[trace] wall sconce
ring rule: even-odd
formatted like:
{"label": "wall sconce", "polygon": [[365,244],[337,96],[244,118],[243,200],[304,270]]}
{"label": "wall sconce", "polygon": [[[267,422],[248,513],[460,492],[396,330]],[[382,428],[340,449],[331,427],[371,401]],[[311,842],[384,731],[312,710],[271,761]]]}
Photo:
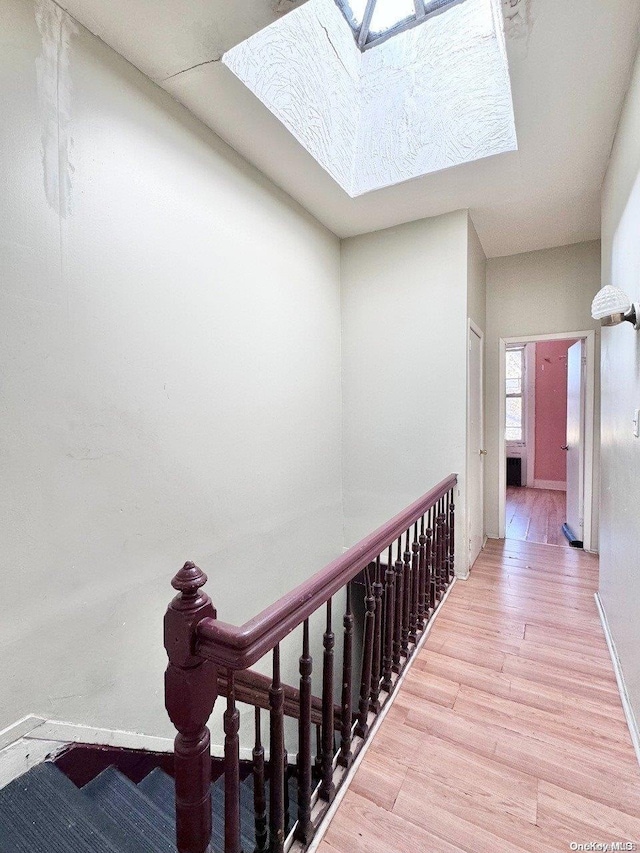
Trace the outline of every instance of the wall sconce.
{"label": "wall sconce", "polygon": [[606,285],[596,295],[592,303],[591,312],[593,318],[601,321],[601,326],[614,326],[626,321],[631,322],[636,330],[640,330],[640,303],[632,303],[628,296],[620,289],[611,285]]}

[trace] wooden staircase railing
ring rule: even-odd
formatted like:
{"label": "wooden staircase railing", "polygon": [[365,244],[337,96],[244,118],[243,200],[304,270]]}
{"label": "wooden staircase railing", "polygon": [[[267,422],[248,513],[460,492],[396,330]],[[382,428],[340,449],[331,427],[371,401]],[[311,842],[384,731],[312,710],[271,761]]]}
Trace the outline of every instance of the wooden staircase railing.
{"label": "wooden staircase railing", "polygon": [[[209,597],[201,590],[208,578],[194,563],[186,563],[171,582],[177,593],[165,615],[165,645],[169,660],[165,678],[165,706],[178,732],[175,742],[176,823],[177,845],[179,853],[209,853],[212,827],[210,739],[207,723],[219,694],[227,697],[223,719],[225,776],[224,853],[241,853],[240,818],[239,701],[255,706],[253,765],[255,826],[255,853],[282,853],[293,845],[301,850],[307,846],[408,662],[414,653],[426,627],[454,577],[454,492],[458,477],[453,474],[413,504],[284,597],[238,628],[220,621]],[[298,810],[289,827],[287,774],[288,764],[284,733],[284,716],[298,719],[297,770]],[[280,642],[301,625],[300,690],[283,685],[280,674]],[[309,618],[323,607],[325,614],[322,663],[322,698],[312,697]],[[344,590],[340,707],[334,706],[334,596]],[[364,620],[358,701],[353,704],[354,664],[353,656],[355,595],[364,596]],[[270,751],[267,774],[261,732],[260,708],[269,708]],[[249,670],[267,654],[271,654],[271,679]],[[319,733],[315,765],[312,753],[313,726]],[[351,583],[364,571],[364,586]],[[336,730],[340,736],[338,749],[335,742]]]}
{"label": "wooden staircase railing", "polygon": [[[271,685],[271,679],[252,670],[240,670],[234,676],[234,687],[236,701],[251,705],[256,708],[270,710],[269,692]],[[300,719],[300,690],[283,683],[284,705],[284,716]],[[322,697],[311,696],[311,722],[315,725],[322,725]],[[218,684],[219,696],[227,697],[228,683],[226,670],[221,670],[218,674]],[[342,724],[342,709],[340,705],[334,705],[334,728],[340,731]]]}

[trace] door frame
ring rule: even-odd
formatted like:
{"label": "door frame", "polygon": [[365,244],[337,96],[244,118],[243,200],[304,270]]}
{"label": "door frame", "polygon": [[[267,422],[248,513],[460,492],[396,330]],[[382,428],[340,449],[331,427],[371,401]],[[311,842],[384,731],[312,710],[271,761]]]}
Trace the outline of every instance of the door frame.
{"label": "door frame", "polygon": [[594,419],[595,405],[596,359],[596,331],[588,330],[499,338],[499,415],[498,474],[499,478],[498,535],[500,539],[504,539],[506,530],[506,444],[505,436],[506,420],[506,401],[503,391],[506,379],[506,349],[509,344],[534,343],[545,341],[580,339],[585,341],[586,366],[585,375],[584,497],[583,515],[584,519],[583,541],[585,550],[589,551],[593,549],[593,515],[595,428]]}
{"label": "door frame", "polygon": [[[469,478],[470,435],[470,348],[471,334],[475,334],[480,339],[480,379],[481,383],[480,392],[480,427],[483,445],[485,441],[484,380],[485,358],[485,336],[483,331],[472,319],[468,317],[467,340],[467,422],[466,426],[467,432],[465,471],[465,482],[466,534],[465,539],[467,568],[471,569],[470,552],[470,523]],[[484,528],[484,501],[485,467],[484,460],[481,469],[481,477],[480,492],[482,504],[482,527],[481,536],[483,549],[486,541],[486,534]]]}

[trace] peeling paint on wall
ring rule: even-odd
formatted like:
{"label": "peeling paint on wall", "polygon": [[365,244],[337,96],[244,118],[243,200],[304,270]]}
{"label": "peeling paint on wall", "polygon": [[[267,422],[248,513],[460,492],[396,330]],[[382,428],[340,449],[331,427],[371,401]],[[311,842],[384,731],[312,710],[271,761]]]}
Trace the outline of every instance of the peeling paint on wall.
{"label": "peeling paint on wall", "polygon": [[531,22],[530,5],[528,0],[502,0],[503,12],[505,23],[505,35],[510,39],[528,41],[531,27]]}
{"label": "peeling paint on wall", "polygon": [[77,27],[68,14],[50,0],[35,0],[35,15],[42,42],[41,53],[36,60],[36,71],[42,131],[41,135],[44,188],[47,201],[51,208],[64,218],[71,212],[71,197],[73,168],[71,156],[73,143],[70,130],[71,104],[71,85],[69,69],[69,50],[71,37],[77,33]]}
{"label": "peeling paint on wall", "polygon": [[273,12],[280,15],[285,14],[302,4],[305,0],[272,0],[271,4]]}

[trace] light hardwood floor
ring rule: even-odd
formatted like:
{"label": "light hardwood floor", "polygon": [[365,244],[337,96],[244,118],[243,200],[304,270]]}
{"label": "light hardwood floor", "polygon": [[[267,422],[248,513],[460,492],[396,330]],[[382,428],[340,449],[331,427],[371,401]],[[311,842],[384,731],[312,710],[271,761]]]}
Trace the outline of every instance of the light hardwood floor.
{"label": "light hardwood floor", "polygon": [[342,801],[319,849],[320,853],[535,853],[570,850],[570,843],[626,841],[640,843],[640,771],[631,742],[593,596],[597,586],[598,558],[580,551],[522,542],[490,540],[467,580],[457,582]]}
{"label": "light hardwood floor", "polygon": [[505,534],[507,538],[546,544],[571,547],[562,532],[562,525],[566,520],[566,492],[560,491],[528,488],[524,487],[507,487],[505,522]]}

